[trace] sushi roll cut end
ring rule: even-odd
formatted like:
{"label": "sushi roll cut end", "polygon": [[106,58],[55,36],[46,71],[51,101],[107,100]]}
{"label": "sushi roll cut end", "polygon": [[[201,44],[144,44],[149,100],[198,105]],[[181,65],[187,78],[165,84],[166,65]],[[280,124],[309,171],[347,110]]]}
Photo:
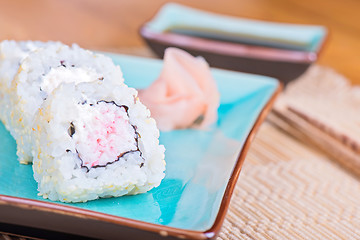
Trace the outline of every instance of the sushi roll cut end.
{"label": "sushi roll cut end", "polygon": [[138,134],[136,131],[134,126],[130,124],[128,113],[127,114],[128,107],[124,105],[120,106],[113,102],[99,101],[95,104],[82,104],[78,105],[78,109],[80,117],[71,123],[68,130],[69,134],[74,140],[76,144],[76,151],[82,162],[82,167],[89,169],[92,167],[99,167],[108,165],[117,161],[126,154],[133,152],[139,151],[138,146]]}

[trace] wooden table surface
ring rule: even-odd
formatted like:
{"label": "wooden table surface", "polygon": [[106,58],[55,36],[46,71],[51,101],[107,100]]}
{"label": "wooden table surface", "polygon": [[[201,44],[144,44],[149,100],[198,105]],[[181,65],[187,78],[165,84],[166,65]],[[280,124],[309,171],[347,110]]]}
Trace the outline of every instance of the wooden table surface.
{"label": "wooden table surface", "polygon": [[[145,47],[144,43],[138,34],[138,30],[142,23],[151,18],[157,10],[167,1],[162,0],[59,0],[0,0],[0,39],[33,40],[59,40],[69,44],[75,42],[83,47],[88,48],[108,50],[114,50],[126,47]],[[329,28],[330,35],[324,50],[320,56],[319,63],[333,68],[345,75],[354,83],[360,84],[360,0],[354,0],[249,0],[199,0],[195,1],[187,0],[180,0],[176,2],[202,9],[228,15],[264,20],[283,22],[309,24],[321,24]]]}
{"label": "wooden table surface", "polygon": [[[167,0],[35,0],[0,0],[0,40],[6,39],[25,40],[59,40],[65,43],[77,43],[84,48],[98,49],[114,51],[125,48],[145,46],[138,33],[139,27],[155,13]],[[319,60],[320,64],[332,67],[350,79],[353,83],[360,84],[360,0],[354,0],[224,0],[178,0],[177,2],[201,9],[229,15],[263,20],[294,23],[326,25],[330,31],[330,36]]]}

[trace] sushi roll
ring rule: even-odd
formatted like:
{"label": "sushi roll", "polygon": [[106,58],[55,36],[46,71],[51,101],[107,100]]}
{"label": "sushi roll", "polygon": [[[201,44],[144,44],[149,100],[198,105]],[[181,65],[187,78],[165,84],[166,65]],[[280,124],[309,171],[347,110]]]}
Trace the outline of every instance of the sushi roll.
{"label": "sushi roll", "polygon": [[[114,86],[123,82],[122,73],[119,66],[115,66],[110,58],[82,49],[76,45],[70,46],[62,44],[43,44],[45,45],[31,52],[23,59],[11,84],[8,95],[10,96],[8,110],[3,113],[3,117],[4,121],[10,130],[17,143],[17,152],[18,158],[21,163],[27,163],[32,161],[32,150],[31,127],[33,124],[34,116],[43,102],[56,87],[63,83],[73,82],[74,83],[97,81],[102,82],[113,81]],[[63,76],[61,78],[57,77],[59,75]]]}
{"label": "sushi roll", "polygon": [[59,46],[62,44],[59,42],[51,42],[29,41],[21,41],[5,40],[0,43],[0,106],[1,104],[0,113],[0,118],[3,122],[8,130],[11,131],[12,129],[9,124],[9,117],[10,103],[11,85],[18,70],[22,60],[31,52],[41,47],[45,47],[51,45],[55,45]]}
{"label": "sushi roll", "polygon": [[120,67],[115,65],[109,57],[82,49],[76,45],[70,46],[59,43],[25,42],[3,41],[0,45],[0,100],[3,105],[0,111],[0,118],[17,142],[17,155],[21,163],[33,162],[34,177],[38,184],[39,195],[54,201],[71,202],[83,202],[101,198],[143,193],[159,185],[165,174],[164,147],[159,144],[159,132],[154,119],[150,117],[150,111],[139,101],[136,90],[125,85]]}
{"label": "sushi roll", "polygon": [[[108,82],[95,81],[76,84],[74,82],[60,85],[45,100],[36,114],[32,133],[35,144],[33,166],[35,179],[38,183],[39,194],[54,201],[71,202],[82,202],[99,198],[120,196],[125,195],[143,193],[159,185],[164,176],[165,165],[164,156],[164,147],[158,143],[159,132],[154,119],[150,118],[150,112],[138,99],[136,90],[128,87],[122,83],[115,86]],[[63,81],[61,77],[67,77],[67,74],[59,74],[56,81]]]}
{"label": "sushi roll", "polygon": [[12,81],[17,72],[21,62],[29,53],[39,48],[44,47],[51,45],[55,45],[59,46],[62,44],[59,42],[51,42],[29,41],[19,41],[19,42],[11,40],[5,40],[0,43],[0,79],[1,93],[5,93],[4,89],[9,89]]}

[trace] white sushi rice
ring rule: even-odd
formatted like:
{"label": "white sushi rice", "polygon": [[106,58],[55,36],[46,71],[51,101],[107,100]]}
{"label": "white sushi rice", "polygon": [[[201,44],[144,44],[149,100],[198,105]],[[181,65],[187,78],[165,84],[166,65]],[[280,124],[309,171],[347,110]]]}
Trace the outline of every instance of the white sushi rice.
{"label": "white sushi rice", "polygon": [[137,99],[137,90],[127,87],[123,82],[122,73],[119,67],[114,65],[110,58],[84,50],[75,45],[71,47],[57,43],[43,45],[33,51],[29,50],[11,64],[14,69],[18,66],[17,72],[10,82],[2,78],[1,94],[8,98],[8,112],[3,112],[1,118],[14,137],[18,145],[17,153],[20,161],[25,163],[33,160],[34,177],[38,184],[39,194],[54,201],[73,202],[83,202],[105,197],[115,197],[127,194],[136,194],[145,192],[159,185],[164,176],[165,166],[163,146],[159,144],[159,133],[154,119],[150,118],[150,111]]}
{"label": "white sushi rice", "polygon": [[11,86],[15,76],[17,73],[22,60],[31,52],[41,47],[44,47],[52,45],[57,46],[63,45],[59,42],[51,42],[29,41],[21,41],[5,40],[0,43],[0,107],[0,118],[4,123],[7,129],[10,131],[14,128],[10,128],[10,109],[12,108],[10,100],[10,96],[12,92]]}
{"label": "white sushi rice", "polygon": [[[10,110],[4,113],[4,119],[11,119],[5,123],[12,129],[12,133],[17,143],[17,153],[19,161],[23,163],[32,162],[32,156],[31,152],[32,146],[30,135],[34,117],[36,112],[52,90],[62,83],[73,82],[77,84],[81,82],[97,81],[112,82],[114,85],[123,83],[122,73],[119,66],[115,66],[111,59],[102,55],[93,53],[74,45],[70,47],[63,44],[48,44],[31,52],[23,59],[17,72],[11,84],[9,106]],[[62,79],[55,76],[62,73]]]}
{"label": "white sushi rice", "polygon": [[0,84],[3,92],[3,87],[9,89],[12,81],[17,72],[21,62],[29,53],[39,48],[48,46],[50,45],[59,46],[62,44],[59,42],[51,42],[29,41],[19,41],[19,42],[11,40],[5,40],[0,43]]}

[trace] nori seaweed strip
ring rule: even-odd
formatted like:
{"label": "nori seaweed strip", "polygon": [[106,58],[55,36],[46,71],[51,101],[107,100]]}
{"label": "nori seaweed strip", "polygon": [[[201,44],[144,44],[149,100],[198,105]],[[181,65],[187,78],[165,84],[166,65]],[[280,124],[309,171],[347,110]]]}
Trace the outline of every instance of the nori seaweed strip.
{"label": "nori seaweed strip", "polygon": [[[81,162],[81,166],[82,168],[86,168],[87,171],[85,172],[89,172],[91,168],[105,167],[110,164],[112,164],[120,160],[120,158],[124,157],[126,154],[134,152],[139,152],[141,158],[145,161],[145,160],[142,155],[142,153],[139,148],[138,138],[141,138],[140,134],[137,131],[137,127],[131,124],[130,124],[133,128],[135,132],[136,137],[134,138],[135,140],[137,149],[136,150],[132,150],[122,153],[119,155],[118,155],[117,159],[111,162],[109,162],[104,165],[99,165],[93,166],[89,168],[87,166],[83,166],[83,161],[79,154],[78,150],[75,148],[77,155]],[[128,106],[124,105],[119,105],[114,102],[115,101],[109,101],[101,100],[96,102],[97,105],[100,102],[104,102],[109,104],[113,104],[117,106],[117,107],[124,108],[129,118],[130,118],[128,111]],[[69,129],[73,126],[74,132],[75,134],[75,128],[73,124],[73,122],[71,122],[71,125]],[[144,163],[143,161],[140,165],[140,168],[143,167]],[[94,104],[90,104],[91,107]],[[73,136],[71,135],[70,135],[71,137]]]}
{"label": "nori seaweed strip", "polygon": [[75,127],[72,121],[70,124],[69,130],[68,128],[68,133],[71,138],[75,133]]}
{"label": "nori seaweed strip", "polygon": [[65,62],[65,60],[61,60],[60,63],[61,66],[66,68],[66,65],[64,64]]}
{"label": "nori seaweed strip", "polygon": [[124,105],[119,105],[116,103],[114,102],[116,101],[111,101],[101,100],[96,102],[97,104],[101,102],[110,103],[116,105],[116,106],[121,108],[122,106],[124,108],[129,118],[128,112],[128,108],[129,110],[128,106]]}

